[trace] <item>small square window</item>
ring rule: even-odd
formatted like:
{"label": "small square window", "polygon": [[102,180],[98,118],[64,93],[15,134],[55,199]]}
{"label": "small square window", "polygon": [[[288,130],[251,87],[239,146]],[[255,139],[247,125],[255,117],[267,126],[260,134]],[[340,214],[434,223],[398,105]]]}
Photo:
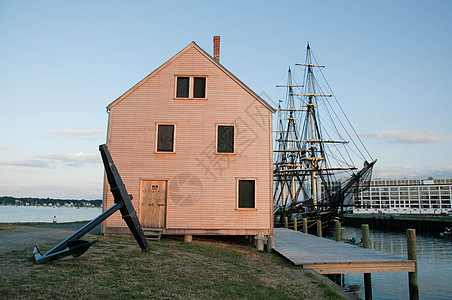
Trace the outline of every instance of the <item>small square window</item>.
{"label": "small square window", "polygon": [[177,84],[176,97],[179,98],[189,98],[189,84],[190,78],[188,77],[177,77]]}
{"label": "small square window", "polygon": [[217,128],[217,153],[234,153],[234,126],[232,125],[218,125]]}
{"label": "small square window", "polygon": [[157,152],[174,152],[174,125],[166,125],[158,124],[157,133]]}
{"label": "small square window", "polygon": [[238,208],[255,208],[255,180],[238,180]]}
{"label": "small square window", "polygon": [[193,98],[205,98],[206,92],[205,94],[206,82],[206,78],[204,77],[194,77],[193,96]]}

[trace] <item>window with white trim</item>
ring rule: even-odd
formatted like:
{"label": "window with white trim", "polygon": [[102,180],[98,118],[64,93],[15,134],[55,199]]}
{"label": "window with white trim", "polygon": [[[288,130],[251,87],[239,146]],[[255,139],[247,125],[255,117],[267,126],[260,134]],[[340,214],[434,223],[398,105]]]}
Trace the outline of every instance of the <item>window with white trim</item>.
{"label": "window with white trim", "polygon": [[159,152],[174,152],[174,143],[175,125],[173,124],[157,124],[157,134],[156,151]]}
{"label": "window with white trim", "polygon": [[216,153],[221,154],[231,154],[235,153],[235,126],[233,125],[229,125],[217,124],[216,127],[216,135],[217,139],[216,144]]}
{"label": "window with white trim", "polygon": [[206,99],[206,86],[207,76],[176,76],[176,86],[175,97],[179,99]]}
{"label": "window with white trim", "polygon": [[237,182],[237,192],[238,208],[255,208],[255,184],[256,180],[254,179],[238,179]]}

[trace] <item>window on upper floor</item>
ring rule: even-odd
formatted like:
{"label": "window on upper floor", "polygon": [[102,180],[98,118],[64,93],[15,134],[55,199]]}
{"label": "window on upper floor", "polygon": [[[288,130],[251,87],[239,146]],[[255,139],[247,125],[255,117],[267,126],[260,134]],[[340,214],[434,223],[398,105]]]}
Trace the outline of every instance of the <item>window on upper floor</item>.
{"label": "window on upper floor", "polygon": [[188,77],[177,77],[177,81],[176,96],[178,98],[189,98],[189,84],[190,78]]}
{"label": "window on upper floor", "polygon": [[175,125],[173,124],[157,124],[157,140],[156,151],[159,152],[174,152],[174,143]]}
{"label": "window on upper floor", "polygon": [[206,92],[206,78],[204,77],[194,77],[193,89],[193,98],[205,98]]}
{"label": "window on upper floor", "polygon": [[191,99],[206,99],[206,76],[176,76],[176,98]]}
{"label": "window on upper floor", "polygon": [[235,138],[235,126],[233,125],[217,125],[217,142],[216,153],[227,154],[227,153],[231,154],[235,153],[234,144]]}

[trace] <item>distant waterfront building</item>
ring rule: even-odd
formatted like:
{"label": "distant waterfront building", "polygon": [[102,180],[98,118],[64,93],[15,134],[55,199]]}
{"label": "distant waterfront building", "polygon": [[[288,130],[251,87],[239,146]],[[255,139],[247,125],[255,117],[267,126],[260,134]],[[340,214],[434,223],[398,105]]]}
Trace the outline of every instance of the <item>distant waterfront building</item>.
{"label": "distant waterfront building", "polygon": [[428,179],[383,179],[371,180],[369,189],[358,194],[353,212],[356,213],[385,213],[408,214],[443,214],[451,211],[452,185],[452,178],[440,178],[436,179],[430,178]]}

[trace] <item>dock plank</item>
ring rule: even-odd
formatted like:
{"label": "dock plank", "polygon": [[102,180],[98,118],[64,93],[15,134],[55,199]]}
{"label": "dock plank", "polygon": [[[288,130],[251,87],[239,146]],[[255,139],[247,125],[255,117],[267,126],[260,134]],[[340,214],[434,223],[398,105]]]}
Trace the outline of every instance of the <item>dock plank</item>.
{"label": "dock plank", "polygon": [[312,269],[321,274],[369,273],[394,272],[414,272],[415,268],[415,262],[402,257],[363,248],[353,245],[339,242],[283,228],[275,228],[275,246],[273,250],[279,253],[296,265],[301,266],[307,269]]}

